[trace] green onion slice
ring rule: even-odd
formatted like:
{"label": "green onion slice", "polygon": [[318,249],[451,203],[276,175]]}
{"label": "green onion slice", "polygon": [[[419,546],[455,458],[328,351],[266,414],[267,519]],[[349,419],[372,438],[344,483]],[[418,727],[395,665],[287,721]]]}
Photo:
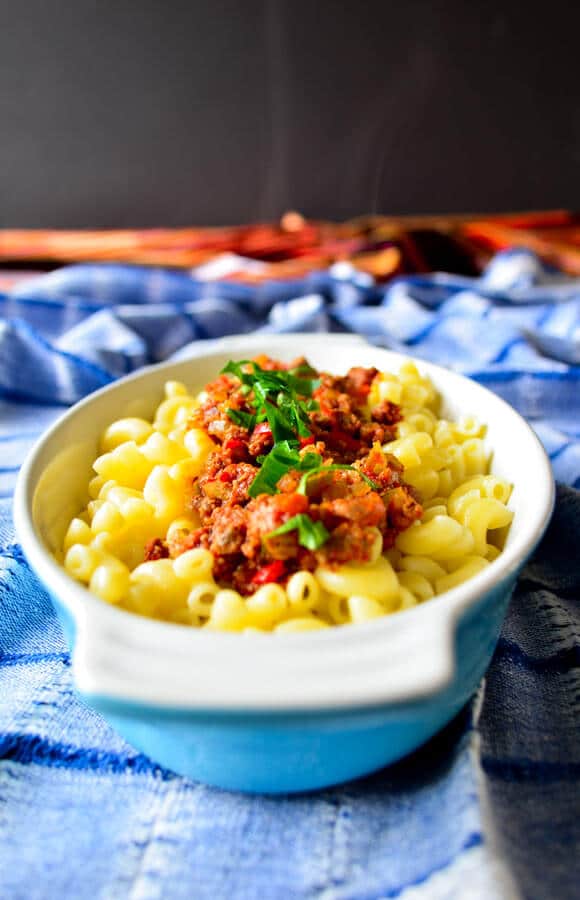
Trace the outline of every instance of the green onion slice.
{"label": "green onion slice", "polygon": [[296,440],[286,440],[278,442],[267,455],[257,458],[261,464],[261,468],[250,486],[248,492],[251,497],[256,497],[263,493],[272,494],[277,493],[277,484],[284,474],[293,469],[306,472],[320,467],[322,457],[317,453],[312,451],[306,453],[301,457],[298,450]]}
{"label": "green onion slice", "polygon": [[296,435],[292,422],[285,413],[283,409],[277,407],[267,400],[264,404],[265,414],[275,443],[287,441],[295,441]]}
{"label": "green onion slice", "polygon": [[[264,394],[277,393],[281,391],[293,393],[302,396],[311,396],[313,392],[320,383],[318,378],[303,377],[297,370],[264,370],[256,362],[247,360],[236,362],[230,360],[221,371],[222,374],[231,374],[239,378],[242,384],[251,386]],[[245,371],[246,366],[251,366],[253,371]]]}
{"label": "green onion slice", "polygon": [[236,424],[245,428],[251,432],[255,427],[257,418],[256,415],[245,412],[241,410],[231,408],[226,410],[228,417]]}
{"label": "green onion slice", "polygon": [[320,454],[308,453],[301,458],[298,451],[299,438],[311,436],[309,413],[318,409],[318,404],[312,397],[312,393],[320,383],[320,379],[307,377],[315,372],[307,367],[298,367],[293,370],[264,370],[255,362],[247,360],[236,362],[230,360],[221,372],[234,375],[239,379],[246,394],[253,392],[253,399],[246,401],[256,410],[253,414],[240,410],[228,409],[227,414],[232,421],[252,431],[257,422],[267,420],[273,435],[274,446],[268,455],[259,458],[261,467],[249,489],[249,496],[256,497],[263,493],[276,494],[278,481],[290,468],[304,472],[297,489],[299,493],[306,494],[309,476],[319,472],[337,470],[354,470],[374,490],[380,490],[379,486],[362,472],[351,465],[322,465]]}
{"label": "green onion slice", "polygon": [[[270,426],[275,443],[302,437],[309,437],[311,433],[308,413],[318,408],[316,401],[302,398],[311,398],[312,392],[320,383],[319,379],[300,377],[297,370],[270,371],[262,369],[257,363],[245,360],[236,362],[230,360],[222,370],[222,374],[232,374],[242,382],[242,389],[246,396],[253,391],[253,399],[246,402],[254,406],[255,415],[238,410],[228,409],[227,413],[231,420],[251,431],[256,423],[266,418]],[[245,371],[251,365],[252,371]]]}
{"label": "green onion slice", "polygon": [[267,537],[273,537],[285,534],[295,530],[298,532],[298,543],[305,548],[313,551],[318,549],[329,539],[329,532],[321,521],[313,521],[307,514],[298,514],[289,519],[282,525],[267,535]]}
{"label": "green onion slice", "polygon": [[277,484],[281,477],[291,468],[296,467],[296,462],[299,457],[296,449],[289,440],[283,440],[276,444],[268,454],[263,458],[261,467],[248,490],[249,495],[254,498],[264,493],[274,495],[277,491]]}

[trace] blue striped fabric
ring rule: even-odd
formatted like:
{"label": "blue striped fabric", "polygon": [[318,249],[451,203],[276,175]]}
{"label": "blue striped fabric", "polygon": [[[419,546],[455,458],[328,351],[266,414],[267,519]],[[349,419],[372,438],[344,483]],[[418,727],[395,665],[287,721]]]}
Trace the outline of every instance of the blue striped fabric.
{"label": "blue striped fabric", "polygon": [[442,274],[404,278],[381,288],[343,264],[298,283],[266,284],[256,288],[197,280],[187,274],[123,266],[75,266],[23,283],[12,294],[0,297],[0,897],[4,898],[257,898],[486,898],[571,898],[577,896],[580,838],[578,713],[580,709],[580,576],[576,560],[580,529],[580,493],[560,485],[555,517],[545,541],[520,580],[484,690],[450,726],[411,758],[360,782],[308,796],[289,798],[251,798],[217,791],[176,776],[135,751],[73,696],[69,659],[47,596],[25,564],[11,527],[10,498],[17,470],[29,446],[65,405],[145,363],[169,357],[192,341],[246,331],[358,331],[375,342],[468,372],[520,409],[541,436],[560,482],[580,488],[580,283],[548,270],[529,252],[515,251],[499,254],[479,280]]}

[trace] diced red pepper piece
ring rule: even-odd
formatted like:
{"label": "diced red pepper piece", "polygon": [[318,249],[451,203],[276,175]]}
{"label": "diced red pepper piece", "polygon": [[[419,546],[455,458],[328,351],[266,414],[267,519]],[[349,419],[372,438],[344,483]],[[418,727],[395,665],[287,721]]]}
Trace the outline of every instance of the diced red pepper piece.
{"label": "diced red pepper piece", "polygon": [[260,568],[251,579],[253,585],[260,585],[278,581],[285,573],[285,565],[283,561],[279,560],[276,560]]}
{"label": "diced red pepper piece", "polygon": [[234,473],[225,470],[220,473],[219,478],[220,482],[231,483],[234,479]]}
{"label": "diced red pepper piece", "polygon": [[257,424],[254,429],[253,432],[254,435],[261,434],[267,434],[271,435],[272,434],[270,425],[266,420]]}
{"label": "diced red pepper piece", "polygon": [[226,441],[224,445],[225,449],[233,451],[237,450],[241,450],[245,449],[245,445],[244,441],[238,438],[231,438]]}
{"label": "diced red pepper piece", "polygon": [[300,440],[300,447],[302,448],[304,447],[315,443],[315,436],[311,435],[307,437],[301,437]]}
{"label": "diced red pepper piece", "polygon": [[160,537],[147,542],[145,546],[145,555],[144,557],[145,561],[157,560],[169,557],[169,550],[166,543]]}
{"label": "diced red pepper piece", "polygon": [[337,444],[341,444],[351,450],[355,450],[359,448],[360,442],[350,434],[340,429],[334,429],[324,436],[325,442],[332,447]]}

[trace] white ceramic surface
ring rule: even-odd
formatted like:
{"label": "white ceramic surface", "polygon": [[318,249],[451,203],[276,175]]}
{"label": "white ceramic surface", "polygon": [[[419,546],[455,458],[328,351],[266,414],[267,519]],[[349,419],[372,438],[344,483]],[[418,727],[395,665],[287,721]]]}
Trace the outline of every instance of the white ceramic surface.
{"label": "white ceramic surface", "polygon": [[172,708],[225,710],[342,709],[391,703],[436,693],[450,681],[454,670],[454,635],[457,619],[486,591],[517,570],[545,528],[553,503],[553,478],[547,456],[531,428],[504,401],[472,381],[436,366],[417,361],[419,369],[429,375],[444,398],[444,413],[452,417],[471,412],[488,426],[486,442],[493,451],[492,471],[515,485],[509,504],[515,514],[504,552],[486,569],[466,583],[418,607],[365,624],[292,635],[239,635],[211,633],[138,617],[101,601],[67,575],[50,554],[62,538],[66,522],[83,506],[99,434],[110,421],[124,415],[150,415],[162,396],[163,383],[169,379],[183,380],[194,390],[213,378],[229,358],[249,358],[263,351],[286,361],[304,353],[315,367],[341,374],[353,365],[375,366],[383,371],[396,370],[407,357],[374,347],[353,336],[304,334],[283,336],[263,335],[229,338],[194,346],[189,357],[143,370],[91,395],[66,413],[39,441],[21,470],[15,497],[15,521],[23,549],[42,581],[70,612],[77,626],[72,668],[79,691]]}

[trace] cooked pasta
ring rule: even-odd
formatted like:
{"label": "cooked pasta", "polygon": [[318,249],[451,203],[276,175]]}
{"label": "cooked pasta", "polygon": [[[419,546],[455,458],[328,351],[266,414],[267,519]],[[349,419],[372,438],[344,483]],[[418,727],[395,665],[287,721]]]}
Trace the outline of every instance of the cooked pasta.
{"label": "cooked pasta", "polygon": [[363,623],[422,604],[474,577],[497,558],[513,516],[508,506],[512,486],[489,472],[490,454],[485,443],[485,427],[470,413],[454,422],[439,416],[439,398],[430,380],[408,361],[397,374],[354,368],[344,377],[320,376],[302,359],[288,368],[264,357],[250,363],[232,364],[197,397],[181,382],[170,381],[151,421],[129,416],[111,423],[102,433],[85,506],[69,524],[62,547],[65,570],[103,600],[139,614],[186,626],[247,633],[297,633],[341,625]]}

